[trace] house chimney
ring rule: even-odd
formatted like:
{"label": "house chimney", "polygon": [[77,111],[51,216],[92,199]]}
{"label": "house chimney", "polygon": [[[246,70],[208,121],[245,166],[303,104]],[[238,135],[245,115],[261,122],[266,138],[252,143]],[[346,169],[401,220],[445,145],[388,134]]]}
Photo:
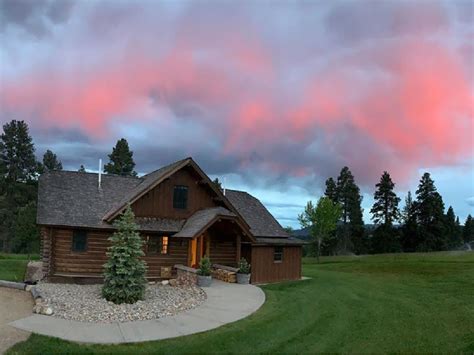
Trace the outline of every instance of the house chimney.
{"label": "house chimney", "polygon": [[99,159],[99,163],[98,180],[98,188],[101,189],[101,183],[102,167],[102,159]]}

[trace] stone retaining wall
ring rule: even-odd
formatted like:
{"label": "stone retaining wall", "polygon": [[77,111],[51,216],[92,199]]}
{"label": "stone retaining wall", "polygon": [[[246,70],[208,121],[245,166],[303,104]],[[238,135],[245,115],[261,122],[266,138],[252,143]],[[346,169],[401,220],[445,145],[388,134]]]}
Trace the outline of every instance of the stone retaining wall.
{"label": "stone retaining wall", "polygon": [[176,281],[178,285],[183,286],[193,286],[197,285],[197,270],[183,265],[176,265],[174,266],[177,271],[177,276]]}

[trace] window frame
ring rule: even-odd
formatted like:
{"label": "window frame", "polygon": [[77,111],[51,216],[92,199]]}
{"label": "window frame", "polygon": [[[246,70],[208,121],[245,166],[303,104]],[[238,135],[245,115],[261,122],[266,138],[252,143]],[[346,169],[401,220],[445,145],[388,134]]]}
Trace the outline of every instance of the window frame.
{"label": "window frame", "polygon": [[[149,256],[153,255],[156,256],[165,256],[170,255],[170,237],[167,235],[146,235],[146,255]],[[153,246],[153,250],[150,250],[150,246]]]}
{"label": "window frame", "polygon": [[[174,209],[183,210],[187,210],[188,206],[189,196],[189,187],[185,185],[175,185],[173,191],[173,207]],[[181,196],[176,196],[180,192],[185,194]],[[183,200],[178,200],[178,198],[180,198]]]}
{"label": "window frame", "polygon": [[[282,263],[284,259],[284,247],[282,246],[275,246],[273,252],[273,262],[276,263]],[[279,255],[279,258],[277,258],[277,255]],[[277,251],[278,250],[280,251]]]}
{"label": "window frame", "polygon": [[[87,252],[88,246],[88,232],[85,230],[76,229],[78,230],[73,230],[72,238],[71,243],[71,251],[75,253]],[[77,245],[79,244],[75,239],[78,238],[84,238],[83,243],[83,248],[78,250]]]}

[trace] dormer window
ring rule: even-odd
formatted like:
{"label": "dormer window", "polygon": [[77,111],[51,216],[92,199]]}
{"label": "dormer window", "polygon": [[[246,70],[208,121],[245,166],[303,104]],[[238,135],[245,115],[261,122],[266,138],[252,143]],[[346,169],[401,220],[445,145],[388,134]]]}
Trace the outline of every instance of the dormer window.
{"label": "dormer window", "polygon": [[173,207],[177,209],[185,209],[187,208],[188,196],[188,186],[178,185],[174,187],[173,202]]}

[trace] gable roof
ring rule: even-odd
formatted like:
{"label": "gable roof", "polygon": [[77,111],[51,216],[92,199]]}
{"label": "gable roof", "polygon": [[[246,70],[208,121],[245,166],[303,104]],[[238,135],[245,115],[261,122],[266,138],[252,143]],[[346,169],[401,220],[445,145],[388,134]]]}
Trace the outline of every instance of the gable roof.
{"label": "gable roof", "polygon": [[234,213],[222,207],[215,207],[202,210],[196,212],[190,217],[186,221],[183,227],[175,236],[177,237],[192,238],[200,234],[206,226],[208,226],[212,221],[218,217],[238,217]]}
{"label": "gable roof", "polygon": [[209,220],[211,214],[232,216],[241,223],[244,230],[250,231],[252,236],[270,238],[274,237],[285,238],[289,236],[258,199],[243,191],[227,190],[225,197],[220,190],[212,184],[207,176],[191,158],[186,158],[164,167],[142,177],[124,177],[116,175],[102,174],[101,190],[98,186],[98,174],[67,171],[53,171],[45,173],[39,178],[37,224],[42,225],[91,228],[100,228],[113,229],[112,224],[104,218],[124,208],[128,202],[137,198],[164,179],[183,167],[190,164],[202,175],[204,180],[223,202],[226,208],[220,206],[219,209],[195,214],[186,220],[178,220],[162,218],[137,218],[140,229],[144,231],[181,232],[185,233],[187,228],[197,228],[198,224],[186,224],[190,221],[205,219]]}
{"label": "gable roof", "polygon": [[185,158],[185,159],[172,163],[146,175],[141,178],[141,183],[138,184],[132,189],[123,195],[119,202],[112,206],[103,217],[103,220],[109,222],[123,211],[126,207],[128,203],[132,204],[147,192],[164,180],[166,178],[189,163],[190,158]]}
{"label": "gable roof", "polygon": [[287,233],[259,200],[246,192],[235,190],[230,190],[226,189],[226,196],[239,212],[249,225],[251,233],[256,237],[275,237],[286,238],[290,236]]}

